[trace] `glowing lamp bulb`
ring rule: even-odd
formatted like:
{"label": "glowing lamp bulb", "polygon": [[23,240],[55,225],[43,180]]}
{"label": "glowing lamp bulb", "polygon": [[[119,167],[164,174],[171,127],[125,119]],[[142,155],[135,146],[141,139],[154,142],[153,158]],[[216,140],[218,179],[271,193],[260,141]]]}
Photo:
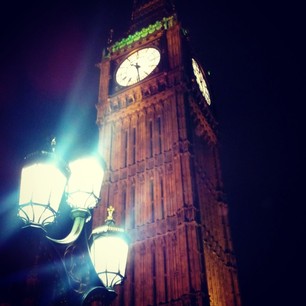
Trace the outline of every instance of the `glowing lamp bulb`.
{"label": "glowing lamp bulb", "polygon": [[103,169],[101,165],[97,159],[92,157],[88,157],[82,158],[69,163],[69,167],[71,171],[71,174],[67,186],[67,193],[68,197],[67,201],[69,205],[73,208],[88,209],[95,207],[98,201],[104,173]]}
{"label": "glowing lamp bulb", "polygon": [[127,260],[128,252],[128,243],[123,235],[123,231],[118,228],[106,225],[98,228],[93,231],[93,242],[90,249],[92,261],[96,271],[104,285],[109,289],[113,289],[114,286],[121,283],[125,276],[125,272]]}
{"label": "glowing lamp bulb", "polygon": [[54,221],[60,204],[67,180],[67,173],[58,167],[56,161],[52,155],[46,152],[40,152],[32,155],[33,159],[38,159],[34,161],[30,157],[28,164],[26,164],[22,170],[21,178],[18,215],[27,223],[37,224],[43,226]]}

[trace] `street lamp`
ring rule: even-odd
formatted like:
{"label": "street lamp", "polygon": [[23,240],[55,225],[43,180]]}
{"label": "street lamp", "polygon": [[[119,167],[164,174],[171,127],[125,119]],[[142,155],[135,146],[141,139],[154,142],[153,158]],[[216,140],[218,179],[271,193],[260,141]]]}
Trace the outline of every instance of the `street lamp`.
{"label": "street lamp", "polygon": [[97,273],[101,280],[108,290],[112,290],[115,285],[121,283],[125,276],[125,271],[128,253],[128,240],[123,229],[116,226],[113,217],[114,208],[111,205],[108,209],[108,216],[105,221],[105,225],[99,227],[93,230],[91,235],[92,243],[90,248],[91,252],[91,256]]}
{"label": "street lamp", "polygon": [[70,173],[69,169],[64,162],[57,158],[55,154],[47,151],[43,151],[39,152],[36,152],[27,156],[22,170],[21,177],[19,204],[19,216],[24,220],[25,224],[37,225],[43,227],[54,222],[62,197],[66,183]]}
{"label": "street lamp", "polygon": [[[0,306],[2,302],[6,305],[62,305],[90,305],[94,301],[100,305],[107,305],[115,298],[114,286],[122,282],[124,278],[128,250],[128,246],[123,229],[114,226],[112,215],[114,209],[110,206],[108,220],[105,225],[93,230],[90,236],[90,248],[86,229],[91,218],[91,212],[98,202],[104,173],[101,160],[92,156],[80,158],[67,164],[58,158],[54,152],[39,151],[26,157],[21,177],[18,215],[23,221],[23,225],[12,244],[12,254],[20,253],[15,260],[13,255],[9,264],[13,265],[12,274],[5,274],[13,284],[8,286],[2,301],[0,296]],[[60,206],[65,201],[70,206],[73,223],[71,229],[65,237],[60,239],[49,236],[50,225],[56,224]],[[18,267],[23,271],[15,280],[11,276],[17,273]],[[110,283],[109,276],[103,277],[108,272],[115,275]],[[106,239],[111,241],[108,246],[102,243]],[[110,267],[117,267],[116,271],[110,271]],[[106,267],[107,272],[101,271],[101,267]],[[124,253],[124,263],[120,260]]]}

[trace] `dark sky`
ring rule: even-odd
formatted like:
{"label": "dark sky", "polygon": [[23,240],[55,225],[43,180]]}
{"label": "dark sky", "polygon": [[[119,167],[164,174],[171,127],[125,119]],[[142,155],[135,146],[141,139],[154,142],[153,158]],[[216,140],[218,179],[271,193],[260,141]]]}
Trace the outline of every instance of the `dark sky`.
{"label": "dark sky", "polygon": [[[177,8],[183,24],[190,32],[192,44],[205,69],[210,72],[211,93],[219,124],[221,161],[226,194],[230,210],[230,218],[233,240],[238,262],[238,268],[243,306],[292,305],[298,302],[302,285],[298,280],[298,274],[302,272],[304,232],[302,173],[301,165],[304,136],[301,131],[302,115],[302,103],[306,99],[301,94],[305,74],[300,61],[302,42],[305,37],[302,25],[302,10],[292,2],[282,4],[276,1],[244,1],[180,0]],[[0,194],[1,202],[0,212],[2,216],[9,210],[9,205],[17,201],[20,166],[23,156],[42,147],[50,135],[56,134],[60,142],[68,144],[67,152],[76,146],[72,139],[79,145],[91,146],[97,139],[97,128],[95,124],[95,107],[98,91],[98,70],[95,66],[100,60],[110,29],[114,27],[115,37],[124,33],[128,26],[132,1],[29,1],[9,3],[0,13],[1,48],[0,53],[0,113],[1,131]]]}

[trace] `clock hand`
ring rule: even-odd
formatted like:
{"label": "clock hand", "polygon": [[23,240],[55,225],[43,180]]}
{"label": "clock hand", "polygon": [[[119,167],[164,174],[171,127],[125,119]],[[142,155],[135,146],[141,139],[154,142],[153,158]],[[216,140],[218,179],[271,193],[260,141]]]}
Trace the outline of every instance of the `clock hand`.
{"label": "clock hand", "polygon": [[129,84],[132,78],[131,76],[127,82],[127,84]]}
{"label": "clock hand", "polygon": [[140,67],[138,63],[136,61],[136,64],[130,64],[135,67],[137,71],[137,81],[140,81],[140,76],[139,69]]}
{"label": "clock hand", "polygon": [[136,68],[137,72],[137,82],[141,81],[140,80],[140,75],[139,71],[140,65],[136,62],[135,64],[128,59],[127,59],[130,63],[130,65]]}

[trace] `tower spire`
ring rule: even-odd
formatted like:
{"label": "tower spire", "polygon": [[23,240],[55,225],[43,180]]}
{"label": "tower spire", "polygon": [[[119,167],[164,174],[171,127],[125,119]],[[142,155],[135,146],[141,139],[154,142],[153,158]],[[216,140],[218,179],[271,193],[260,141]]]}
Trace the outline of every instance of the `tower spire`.
{"label": "tower spire", "polygon": [[175,8],[172,0],[133,0],[133,9],[131,18],[131,22],[129,32],[132,33],[153,23],[159,20],[161,20],[165,17],[169,17],[175,13]]}

